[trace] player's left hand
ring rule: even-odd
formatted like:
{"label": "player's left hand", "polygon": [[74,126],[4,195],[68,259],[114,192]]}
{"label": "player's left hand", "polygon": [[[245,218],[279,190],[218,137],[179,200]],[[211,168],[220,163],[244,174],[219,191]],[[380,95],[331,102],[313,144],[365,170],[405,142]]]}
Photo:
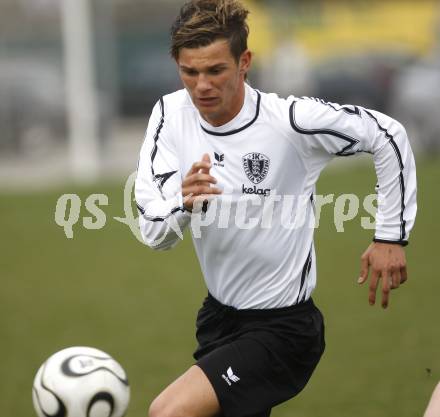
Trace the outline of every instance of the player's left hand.
{"label": "player's left hand", "polygon": [[361,258],[361,272],[357,283],[362,284],[367,281],[371,266],[371,275],[369,289],[369,301],[370,305],[374,305],[376,300],[376,291],[380,279],[382,286],[382,308],[388,308],[390,290],[398,288],[403,283],[407,280],[407,273],[405,252],[403,246],[396,244],[373,242],[364,253]]}

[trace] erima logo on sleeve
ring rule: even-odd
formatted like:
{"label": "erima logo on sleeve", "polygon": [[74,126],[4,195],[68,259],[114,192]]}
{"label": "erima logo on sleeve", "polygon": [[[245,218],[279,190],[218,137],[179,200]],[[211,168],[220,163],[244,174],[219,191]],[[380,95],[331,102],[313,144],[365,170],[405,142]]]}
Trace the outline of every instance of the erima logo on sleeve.
{"label": "erima logo on sleeve", "polygon": [[233,381],[233,383],[236,383],[241,380],[240,379],[236,374],[235,376],[231,367],[230,366],[227,370],[227,376],[223,374],[222,373],[222,378],[226,381],[229,386],[231,386]]}

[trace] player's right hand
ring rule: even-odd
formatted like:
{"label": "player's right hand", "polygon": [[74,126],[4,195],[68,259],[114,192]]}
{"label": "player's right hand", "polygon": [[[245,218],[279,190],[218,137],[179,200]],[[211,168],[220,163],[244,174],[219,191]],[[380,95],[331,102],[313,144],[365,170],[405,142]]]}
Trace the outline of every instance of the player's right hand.
{"label": "player's right hand", "polygon": [[182,183],[182,192],[184,205],[187,210],[192,211],[195,204],[200,206],[215,195],[221,194],[222,190],[214,186],[217,182],[216,178],[210,175],[210,170],[212,166],[210,158],[208,154],[204,154],[201,161],[195,162],[187,174]]}

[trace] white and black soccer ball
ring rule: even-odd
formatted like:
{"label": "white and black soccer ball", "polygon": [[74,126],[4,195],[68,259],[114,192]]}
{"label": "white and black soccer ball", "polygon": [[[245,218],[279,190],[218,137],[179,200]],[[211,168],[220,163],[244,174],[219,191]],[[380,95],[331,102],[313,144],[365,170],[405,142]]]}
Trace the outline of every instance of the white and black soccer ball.
{"label": "white and black soccer ball", "polygon": [[130,396],[130,390],[126,373],[119,363],[106,353],[94,348],[86,347],[72,347],[60,351],[52,355],[39,369],[34,380],[32,394],[34,407],[39,417],[122,417],[127,409]]}

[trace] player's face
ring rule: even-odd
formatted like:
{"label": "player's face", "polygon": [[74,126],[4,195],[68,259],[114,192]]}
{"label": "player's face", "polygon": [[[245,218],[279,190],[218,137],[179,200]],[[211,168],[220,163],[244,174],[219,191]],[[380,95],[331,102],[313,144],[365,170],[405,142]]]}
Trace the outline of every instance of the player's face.
{"label": "player's face", "polygon": [[251,63],[251,55],[250,51],[245,51],[237,64],[231,53],[229,44],[227,40],[218,40],[205,47],[195,48],[181,48],[177,62],[180,76],[185,87],[191,96],[192,100],[204,119],[214,126],[220,126],[232,120],[240,111],[243,105],[245,92],[244,81]]}

